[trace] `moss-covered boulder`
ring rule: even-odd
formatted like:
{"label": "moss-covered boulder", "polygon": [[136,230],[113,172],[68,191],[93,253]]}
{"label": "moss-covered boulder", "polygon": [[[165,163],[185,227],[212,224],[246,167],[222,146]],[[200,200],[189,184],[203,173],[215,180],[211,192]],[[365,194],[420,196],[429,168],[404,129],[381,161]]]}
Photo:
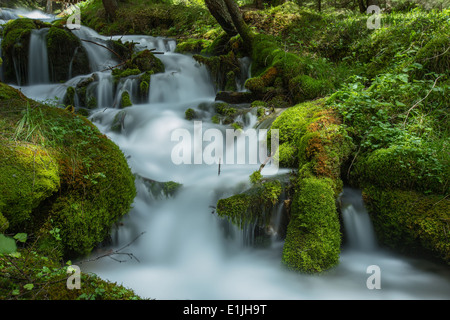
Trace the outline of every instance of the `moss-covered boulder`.
{"label": "moss-covered boulder", "polygon": [[331,178],[335,183],[336,195],[340,192],[342,185],[340,181],[341,169],[342,165],[349,157],[353,149],[353,145],[340,121],[339,116],[330,108],[325,105],[326,100],[321,99],[313,101],[302,103],[287,109],[278,116],[272,124],[271,129],[279,129],[279,149],[277,155],[279,159],[280,166],[301,169],[305,166],[316,176]]}
{"label": "moss-covered boulder", "polygon": [[4,40],[2,42],[2,50],[5,61],[4,66],[4,74],[6,82],[12,82],[20,84],[26,84],[28,80],[28,72],[29,50],[31,31],[35,29],[48,28],[49,30],[46,37],[50,79],[53,82],[65,81],[72,77],[90,72],[88,58],[87,54],[80,41],[71,31],[60,26],[56,26],[26,18],[20,18],[7,23],[3,31]]}
{"label": "moss-covered boulder", "polygon": [[364,189],[364,200],[374,226],[378,239],[382,244],[400,251],[413,254],[428,253],[450,264],[450,243],[448,238],[450,217],[450,201],[443,195],[426,195],[420,192],[408,190],[392,189],[387,189],[380,187],[368,187]]}
{"label": "moss-covered boulder", "polygon": [[217,202],[217,212],[220,217],[226,217],[233,223],[241,228],[248,223],[254,223],[258,224],[262,227],[265,227],[270,221],[272,208],[278,204],[285,187],[284,183],[277,179],[270,179],[256,184],[245,192],[222,199]]}
{"label": "moss-covered boulder", "polygon": [[88,55],[82,44],[80,39],[74,35],[71,31],[62,27],[52,26],[49,31],[47,37],[47,42],[48,58],[50,69],[50,77],[53,82],[67,81],[69,78],[89,73],[90,71]]}
{"label": "moss-covered boulder", "polygon": [[9,223],[9,228],[16,229],[35,223],[33,213],[36,208],[46,199],[60,189],[59,167],[57,161],[48,150],[38,145],[27,143],[14,142],[6,140],[0,140],[0,173],[2,182],[0,186],[1,201],[0,202],[0,211]]}
{"label": "moss-covered boulder", "polygon": [[359,183],[360,186],[374,186],[388,190],[396,189],[407,190],[414,190],[419,192],[439,194],[448,194],[450,188],[448,182],[450,174],[450,168],[448,165],[449,157],[440,161],[435,157],[432,150],[428,150],[424,147],[420,148],[411,146],[392,145],[391,147],[378,149],[364,156],[356,163],[354,172],[352,174]]}
{"label": "moss-covered boulder", "polygon": [[16,83],[22,85],[27,83],[28,75],[29,41],[30,42],[31,31],[39,26],[33,20],[26,18],[9,21],[4,27],[3,32],[2,49],[4,78],[6,82]]}
{"label": "moss-covered boulder", "polygon": [[300,181],[298,190],[295,194],[291,206],[291,219],[288,226],[287,233],[283,250],[282,262],[290,269],[302,272],[311,273],[321,272],[329,269],[338,264],[341,241],[340,225],[337,208],[336,209],[334,192],[331,186],[333,183],[326,178],[317,178],[313,177],[304,179]]}
{"label": "moss-covered boulder", "polygon": [[206,56],[198,54],[193,56],[196,61],[206,66],[210,73],[213,81],[215,85],[217,91],[232,91],[236,90],[236,79],[241,73],[240,65],[236,54],[234,51],[230,51],[226,54],[214,56]]}
{"label": "moss-covered boulder", "polygon": [[150,71],[154,73],[159,73],[164,72],[165,68],[161,60],[154,55],[150,50],[146,49],[134,54],[130,61],[126,62],[126,69],[137,69],[141,72],[145,72]]}
{"label": "moss-covered boulder", "polygon": [[8,221],[7,233],[24,232],[35,235],[39,240],[39,247],[53,251],[58,249],[65,257],[87,255],[96,245],[107,237],[113,224],[129,211],[135,195],[134,177],[121,150],[84,117],[59,108],[42,105],[27,98],[18,91],[0,82],[0,107],[4,115],[0,123],[2,133],[1,142],[2,161],[1,180],[7,183],[1,185],[0,202],[0,212]]}
{"label": "moss-covered boulder", "polygon": [[280,48],[274,37],[264,34],[257,34],[253,39],[252,48],[252,65],[251,69],[252,77],[245,82],[245,87],[252,92],[259,94],[261,99],[269,100],[268,98],[278,97],[292,105],[305,101],[323,97],[332,91],[335,85],[329,75],[329,70],[332,66],[327,64],[322,60],[295,54],[288,52]]}

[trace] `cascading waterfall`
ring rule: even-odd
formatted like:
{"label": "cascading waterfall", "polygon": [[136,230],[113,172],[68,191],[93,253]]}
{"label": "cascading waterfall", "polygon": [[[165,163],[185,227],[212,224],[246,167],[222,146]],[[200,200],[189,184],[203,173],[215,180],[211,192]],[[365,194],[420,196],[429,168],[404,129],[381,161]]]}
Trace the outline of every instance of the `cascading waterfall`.
{"label": "cascading waterfall", "polygon": [[49,70],[48,65],[48,61],[47,46],[46,37],[49,30],[48,28],[43,28],[41,29],[33,29],[31,33],[30,40],[29,50],[28,73],[28,82],[30,85],[46,83],[50,82]]}
{"label": "cascading waterfall", "polygon": [[368,251],[374,250],[377,248],[376,237],[368,214],[363,204],[361,191],[348,188],[344,188],[344,195],[342,201],[342,214],[346,230],[345,231],[349,248],[357,250]]}
{"label": "cascading waterfall", "polygon": [[[118,63],[111,60],[111,52],[88,42],[82,42],[88,50],[92,71],[97,74],[96,81],[98,107],[89,118],[123,150],[135,175],[138,193],[132,209],[113,233],[112,249],[130,244],[127,250],[140,260],[132,259],[122,264],[110,259],[100,259],[90,262],[76,261],[84,272],[93,272],[106,279],[123,284],[144,297],[160,299],[397,299],[448,299],[450,290],[450,275],[447,268],[426,261],[399,256],[362,241],[376,238],[369,233],[370,226],[360,222],[368,217],[363,208],[360,195],[346,188],[343,197],[344,208],[343,212],[347,241],[342,250],[340,265],[319,277],[298,274],[284,269],[280,264],[283,243],[279,233],[280,220],[284,218],[282,203],[274,208],[269,233],[273,234],[272,245],[255,248],[243,245],[243,233],[224,219],[219,219],[213,209],[218,200],[249,188],[249,176],[260,165],[222,165],[220,176],[216,165],[203,164],[178,165],[171,161],[172,150],[177,143],[194,151],[195,124],[185,119],[185,110],[193,107],[202,117],[202,130],[216,129],[223,133],[227,127],[210,121],[214,111],[197,107],[202,103],[213,104],[215,97],[215,91],[207,70],[188,55],[174,53],[176,43],[172,40],[143,36],[118,36],[112,38],[138,42],[137,49],[154,49],[165,52],[158,56],[165,65],[166,72],[152,75],[148,100],[122,110],[115,107],[116,96],[112,84],[111,72],[103,69]],[[23,92],[32,98],[43,100],[56,94],[62,99],[67,87],[76,85],[83,77],[78,77],[63,84],[58,84],[22,87]],[[145,179],[161,181],[175,181],[183,185],[172,198],[156,197],[151,193]],[[382,290],[369,290],[366,285],[367,266],[377,264],[382,270]],[[107,39],[84,27],[73,33],[81,38],[105,43]],[[179,128],[186,129],[192,139],[172,141],[172,133]],[[123,129],[119,132],[110,129],[118,112],[123,112]],[[250,112],[243,120],[246,130],[256,125],[256,116]],[[118,90],[131,90],[132,84],[125,81]],[[240,61],[249,68],[249,60]]]}

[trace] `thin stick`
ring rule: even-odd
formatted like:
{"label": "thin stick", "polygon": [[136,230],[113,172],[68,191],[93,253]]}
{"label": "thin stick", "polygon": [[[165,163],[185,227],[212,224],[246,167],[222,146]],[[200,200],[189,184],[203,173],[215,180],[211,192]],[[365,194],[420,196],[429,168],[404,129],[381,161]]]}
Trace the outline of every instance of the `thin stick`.
{"label": "thin stick", "polygon": [[97,45],[106,49],[111,52],[115,55],[122,61],[123,61],[122,57],[117,53],[113,50],[103,45],[93,41],[84,39],[81,39],[81,41],[83,41],[91,43]]}

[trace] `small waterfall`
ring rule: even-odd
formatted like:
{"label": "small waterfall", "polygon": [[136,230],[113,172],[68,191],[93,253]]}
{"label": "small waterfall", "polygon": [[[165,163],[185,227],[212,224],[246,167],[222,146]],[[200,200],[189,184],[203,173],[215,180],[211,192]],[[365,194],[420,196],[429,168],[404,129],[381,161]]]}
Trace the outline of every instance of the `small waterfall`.
{"label": "small waterfall", "polygon": [[106,73],[105,71],[97,73],[98,78],[97,95],[97,105],[99,108],[103,108],[107,107],[110,108],[114,105],[113,96],[113,89],[114,83],[113,78],[111,72]]}
{"label": "small waterfall", "polygon": [[208,73],[206,67],[198,65],[193,59],[187,56],[176,54],[167,53],[159,57],[165,65],[165,72],[152,75],[149,97],[151,103],[176,103],[196,100],[200,97],[215,97],[214,89],[209,81]]}
{"label": "small waterfall", "polygon": [[112,54],[109,50],[105,48],[107,45],[107,38],[98,34],[93,30],[83,26],[81,28],[72,30],[72,33],[78,37],[82,42],[82,44],[86,51],[88,55],[90,64],[90,68],[92,72],[105,70],[117,64],[113,59]]}
{"label": "small waterfall", "polygon": [[[435,265],[417,266],[418,261],[396,256],[379,249],[359,192],[346,187],[342,196],[344,225],[349,247],[342,250],[340,264],[333,270],[318,277],[289,272],[280,266],[283,238],[286,232],[287,216],[283,201],[272,208],[267,229],[248,225],[246,231],[232,229],[227,221],[221,219],[210,209],[224,193],[236,194],[247,189],[249,182],[248,176],[260,165],[222,165],[221,175],[217,176],[217,167],[206,165],[177,165],[170,161],[172,148],[179,142],[171,140],[173,131],[182,128],[195,137],[193,122],[185,120],[185,110],[189,107],[196,108],[201,103],[213,104],[215,96],[214,86],[205,68],[197,64],[191,57],[174,53],[175,40],[142,36],[119,36],[105,38],[86,28],[72,31],[80,37],[104,44],[111,39],[138,42],[136,50],[153,49],[166,52],[158,56],[165,64],[166,72],[152,76],[149,100],[123,110],[113,109],[117,91],[123,89],[131,90],[136,85],[126,80],[115,88],[111,71],[99,72],[118,63],[111,59],[111,52],[97,45],[83,42],[84,47],[90,47],[89,57],[94,68],[91,75],[79,76],[65,83],[25,86],[20,89],[29,97],[41,101],[57,96],[63,98],[68,86],[75,87],[81,79],[93,76],[94,80],[86,89],[87,96],[98,100],[98,108],[89,117],[100,130],[111,138],[126,155],[132,171],[138,175],[161,181],[175,181],[183,185],[178,194],[170,199],[154,197],[142,179],[136,179],[137,196],[130,212],[113,232],[112,249],[128,245],[127,250],[139,258],[139,262],[132,260],[122,263],[109,259],[100,259],[89,262],[79,262],[83,272],[93,272],[105,279],[125,285],[143,297],[161,299],[253,299],[257,300],[286,299],[370,299],[381,297],[385,299],[448,299],[450,287],[448,267],[444,268]],[[382,290],[370,290],[366,287],[367,265],[379,265],[382,271]],[[213,111],[202,110],[208,115],[202,118],[204,129],[217,129],[225,131],[228,127],[208,122]],[[116,132],[109,130],[118,113],[124,114],[123,130]],[[243,246],[245,235],[250,242],[258,235],[263,235],[263,247]],[[253,128],[258,121],[253,111],[241,119],[247,128]],[[250,61],[242,58],[244,74],[249,77]],[[258,124],[257,129],[268,129],[276,114],[273,118]],[[15,60],[16,71],[24,77],[25,60],[21,65]],[[187,139],[182,143],[190,144],[193,140]],[[254,150],[246,150],[251,155]]]}
{"label": "small waterfall", "polygon": [[48,59],[46,37],[49,30],[48,28],[44,28],[40,29],[33,29],[31,33],[29,49],[28,70],[28,83],[31,85],[36,84],[49,83],[50,81]]}
{"label": "small waterfall", "polygon": [[243,92],[247,91],[247,90],[244,85],[245,85],[245,81],[251,77],[251,59],[248,57],[242,57],[244,58],[239,58],[239,61],[241,72],[240,76],[236,78],[236,83],[237,91]]}
{"label": "small waterfall", "polygon": [[345,188],[341,199],[343,208],[342,215],[344,224],[345,234],[347,238],[348,246],[351,249],[363,251],[370,251],[377,248],[376,238],[370,218],[364,206],[361,191],[349,188]]}
{"label": "small waterfall", "polygon": [[79,49],[79,48],[78,46],[75,50],[69,65],[68,80],[72,79],[73,75],[72,76],[73,68],[73,63],[78,53]]}

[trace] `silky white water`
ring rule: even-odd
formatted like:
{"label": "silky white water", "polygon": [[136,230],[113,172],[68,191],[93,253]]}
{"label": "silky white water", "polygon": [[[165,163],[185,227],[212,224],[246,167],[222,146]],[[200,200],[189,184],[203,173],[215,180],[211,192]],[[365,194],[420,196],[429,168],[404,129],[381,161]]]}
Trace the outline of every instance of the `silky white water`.
{"label": "silky white water", "polygon": [[[76,262],[84,272],[93,272],[104,278],[131,288],[142,297],[161,299],[444,299],[450,298],[450,273],[448,267],[421,259],[408,258],[379,248],[368,216],[361,201],[361,195],[355,190],[345,189],[343,196],[343,218],[346,241],[337,267],[320,276],[303,275],[286,270],[281,264],[283,242],[276,234],[282,206],[274,216],[275,236],[266,248],[245,247],[242,232],[217,216],[214,209],[218,199],[240,192],[249,186],[249,175],[259,168],[259,164],[246,164],[242,165],[222,163],[219,176],[217,164],[174,164],[172,156],[173,147],[185,142],[194,155],[196,150],[201,152],[209,143],[205,142],[199,146],[195,142],[194,122],[185,119],[184,111],[190,107],[197,111],[202,122],[202,133],[209,129],[216,129],[223,133],[229,127],[211,122],[212,109],[198,109],[200,102],[214,102],[215,91],[206,68],[195,62],[190,56],[174,53],[175,42],[167,39],[141,36],[123,36],[122,41],[140,42],[140,47],[166,52],[158,56],[166,66],[166,72],[152,75],[148,101],[125,108],[121,133],[111,131],[111,125],[120,109],[114,107],[118,98],[111,83],[110,71],[103,71],[104,67],[112,64],[110,52],[84,42],[91,60],[92,72],[98,74],[96,91],[100,107],[89,118],[124,151],[133,172],[137,175],[136,186],[138,193],[131,211],[124,217],[120,226],[113,230],[111,247],[97,249],[87,260]],[[63,98],[66,88],[75,84],[84,77],[78,77],[63,84],[33,85],[20,87],[23,92],[32,98],[43,101],[55,97]],[[175,181],[183,185],[174,197],[154,197],[144,182],[144,178],[160,181]],[[381,289],[368,289],[366,282],[370,275],[366,269],[373,264],[380,268]],[[172,141],[172,132],[178,129],[187,129],[193,140]],[[86,27],[74,33],[81,37],[99,40],[105,39]],[[94,259],[105,250],[124,248],[121,252],[130,254]],[[246,129],[252,128],[256,117],[250,113],[245,117]],[[133,84],[131,78],[129,83],[123,83],[121,88],[131,90]],[[262,174],[272,173],[263,169]]]}

